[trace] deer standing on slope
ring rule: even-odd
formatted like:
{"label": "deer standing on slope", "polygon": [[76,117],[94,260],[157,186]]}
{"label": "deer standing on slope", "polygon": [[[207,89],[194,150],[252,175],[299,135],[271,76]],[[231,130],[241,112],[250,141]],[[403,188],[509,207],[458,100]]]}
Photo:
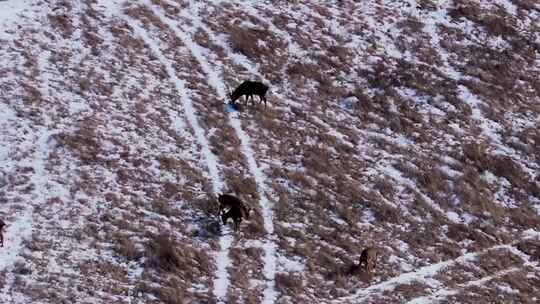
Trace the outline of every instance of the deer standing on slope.
{"label": "deer standing on slope", "polygon": [[0,245],[1,245],[0,247],[4,247],[4,243],[3,230],[5,226],[5,224],[0,218]]}
{"label": "deer standing on slope", "polygon": [[376,266],[376,262],[378,254],[378,250],[372,247],[368,247],[363,250],[360,257],[358,266],[360,267],[363,263],[365,265],[365,269],[368,273],[372,271]]}
{"label": "deer standing on slope", "polygon": [[[222,194],[218,196],[219,208],[219,213],[224,225],[227,223],[228,218],[232,218],[234,223],[234,228],[236,232],[244,216],[247,220],[249,217],[249,213],[250,209],[246,207],[244,203],[238,198],[230,194]],[[222,212],[228,209],[225,213]]]}
{"label": "deer standing on slope", "polygon": [[349,267],[346,274],[349,275],[359,274],[363,264],[364,265],[363,269],[365,274],[370,275],[372,270],[375,268],[378,255],[379,255],[378,250],[372,247],[366,247],[361,253],[358,264],[354,264]]}
{"label": "deer standing on slope", "polygon": [[252,81],[243,81],[230,95],[231,103],[234,104],[236,100],[242,96],[246,96],[245,99],[245,104],[247,105],[250,97],[253,105],[254,103],[253,95],[259,96],[260,102],[264,101],[266,108],[267,100],[265,96],[269,88],[268,86],[260,82]]}

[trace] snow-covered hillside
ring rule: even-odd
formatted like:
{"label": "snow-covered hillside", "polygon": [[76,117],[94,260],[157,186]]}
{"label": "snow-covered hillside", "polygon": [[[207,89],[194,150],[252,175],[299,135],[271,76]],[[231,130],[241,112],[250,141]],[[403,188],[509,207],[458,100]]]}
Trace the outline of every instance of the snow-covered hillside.
{"label": "snow-covered hillside", "polygon": [[[0,248],[0,303],[536,303],[540,293],[540,4],[529,0],[218,1],[144,0],[34,1],[0,0],[0,218],[6,222],[5,247]],[[236,194],[255,209],[237,233],[219,221],[216,196],[224,191]],[[269,84],[268,107],[260,104],[232,108],[227,105],[229,91],[248,78]],[[374,273],[346,274],[366,246],[375,246],[381,254]]]}

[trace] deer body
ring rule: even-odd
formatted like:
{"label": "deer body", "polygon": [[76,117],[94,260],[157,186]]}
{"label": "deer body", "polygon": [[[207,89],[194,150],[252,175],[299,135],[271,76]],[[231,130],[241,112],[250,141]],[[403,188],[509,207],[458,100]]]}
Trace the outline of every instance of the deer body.
{"label": "deer body", "polygon": [[[249,218],[249,210],[242,201],[238,198],[230,194],[222,194],[218,196],[219,208],[219,213],[224,225],[225,225],[228,219],[233,218],[235,231],[237,230],[241,222],[243,217]],[[227,209],[228,209],[224,214],[223,211]]]}
{"label": "deer body", "polygon": [[266,107],[267,101],[265,96],[269,88],[269,87],[264,84],[260,82],[252,81],[243,81],[230,95],[231,103],[233,103],[242,96],[246,96],[245,99],[246,106],[250,97],[254,103],[253,94],[259,96],[260,102],[264,101]]}
{"label": "deer body", "polygon": [[358,267],[362,266],[363,263],[365,268],[366,272],[371,272],[375,267],[378,254],[378,252],[375,248],[371,247],[368,247],[363,250],[360,257]]}
{"label": "deer body", "polygon": [[4,247],[3,228],[4,230],[5,224],[0,218],[0,245],[1,245],[0,247]]}

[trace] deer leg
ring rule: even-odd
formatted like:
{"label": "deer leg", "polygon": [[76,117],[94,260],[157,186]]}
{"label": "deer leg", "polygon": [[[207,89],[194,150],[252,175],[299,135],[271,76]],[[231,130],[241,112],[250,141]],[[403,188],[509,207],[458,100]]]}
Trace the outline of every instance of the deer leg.
{"label": "deer leg", "polygon": [[369,261],[368,259],[369,271],[370,273],[375,267],[375,261],[374,259],[370,259]]}
{"label": "deer leg", "polygon": [[242,221],[242,217],[238,217],[236,223],[236,229],[238,230],[240,225]]}
{"label": "deer leg", "polygon": [[218,208],[218,216],[222,214],[223,208],[221,204],[220,204]]}
{"label": "deer leg", "polygon": [[358,263],[358,267],[362,267],[363,264],[365,264],[365,257],[361,256]]}
{"label": "deer leg", "polygon": [[1,245],[0,247],[4,247],[4,242],[3,233],[4,232],[0,231],[0,245]]}
{"label": "deer leg", "polygon": [[[228,219],[228,218],[232,216],[231,211],[230,209],[229,211],[228,211],[224,214],[221,216],[223,223],[223,225],[226,225],[226,223]],[[234,221],[234,218],[233,219]]]}
{"label": "deer leg", "polygon": [[370,271],[370,267],[369,260],[365,259],[367,260],[362,261],[364,262],[364,270],[368,272]]}

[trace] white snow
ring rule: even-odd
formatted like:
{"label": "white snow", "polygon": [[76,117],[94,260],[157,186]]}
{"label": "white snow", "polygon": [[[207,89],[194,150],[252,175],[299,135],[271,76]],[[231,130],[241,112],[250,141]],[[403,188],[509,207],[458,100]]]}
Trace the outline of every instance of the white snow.
{"label": "white snow", "polygon": [[15,30],[14,25],[19,22],[25,17],[27,18],[32,16],[31,8],[34,1],[28,0],[9,0],[7,1],[0,1],[0,39],[8,39],[11,37],[9,31]]}
{"label": "white snow", "polygon": [[453,169],[447,165],[444,165],[439,167],[443,173],[447,176],[451,178],[456,178],[462,175],[463,174],[459,171]]}
{"label": "white snow", "polygon": [[442,300],[447,297],[457,294],[460,290],[465,289],[469,287],[476,286],[480,286],[496,278],[501,277],[515,271],[519,271],[519,267],[514,267],[498,272],[493,275],[459,285],[457,288],[445,288],[441,289],[430,295],[421,297],[415,298],[407,302],[407,304],[419,304],[432,303]]}
{"label": "white snow", "polygon": [[4,219],[7,225],[5,232],[4,248],[0,248],[0,270],[10,267],[17,261],[20,252],[23,248],[23,241],[29,238],[32,233],[32,217],[31,212],[24,211],[16,215],[15,216],[15,221],[9,222]]}
{"label": "white snow", "polygon": [[361,220],[361,224],[362,223],[366,224],[374,222],[376,219],[373,210],[369,209],[365,209],[362,214]]}
{"label": "white snow", "polygon": [[454,212],[446,212],[435,202],[431,198],[417,190],[414,182],[408,178],[404,177],[402,173],[391,165],[385,165],[379,164],[377,165],[381,173],[382,172],[394,180],[398,185],[402,185],[407,186],[414,191],[416,191],[429,206],[438,212],[442,215],[446,215],[449,220],[453,222],[459,222],[459,216]]}
{"label": "white snow", "polygon": [[279,256],[278,260],[279,262],[280,267],[280,271],[287,273],[292,272],[300,272],[304,271],[305,267],[305,263],[298,261],[290,259],[284,256]]}
{"label": "white snow", "polygon": [[447,213],[446,214],[449,219],[454,222],[460,222],[461,220],[459,216],[456,212],[451,211],[447,211]]}
{"label": "white snow", "polygon": [[[20,260],[23,261],[19,257],[25,247],[24,242],[29,241],[32,235],[33,225],[33,209],[32,205],[22,206],[22,209],[13,215],[14,220],[10,221],[4,219],[7,225],[5,236],[4,248],[0,248],[0,270],[12,268],[15,263]],[[34,169],[34,173],[31,178],[30,183],[34,185],[31,195],[32,200],[41,205],[46,204],[49,194],[48,179],[45,164],[48,158],[50,150],[50,139],[51,133],[46,130],[42,129],[33,134],[30,132],[29,140],[32,136],[36,136],[34,152],[26,164],[24,159],[19,165],[29,165]],[[5,285],[0,294],[0,300],[5,301],[14,301],[9,290],[14,279],[12,275],[7,276],[8,283]],[[0,163],[4,169],[6,164],[14,161],[8,158],[0,159]],[[1,215],[6,213],[3,209],[9,207],[10,203],[8,200],[8,204],[4,204],[0,205]],[[6,174],[13,174],[13,172],[9,172]],[[11,112],[6,109],[6,113]],[[28,131],[31,128],[26,127]]]}
{"label": "white snow", "polygon": [[506,283],[502,284],[498,284],[496,285],[499,290],[505,293],[514,294],[518,294],[521,292],[518,290],[513,288],[509,285]]}
{"label": "white snow", "polygon": [[523,232],[524,236],[525,236],[529,238],[536,238],[540,239],[540,231],[536,230],[532,228],[531,228],[529,229],[528,229]]}

